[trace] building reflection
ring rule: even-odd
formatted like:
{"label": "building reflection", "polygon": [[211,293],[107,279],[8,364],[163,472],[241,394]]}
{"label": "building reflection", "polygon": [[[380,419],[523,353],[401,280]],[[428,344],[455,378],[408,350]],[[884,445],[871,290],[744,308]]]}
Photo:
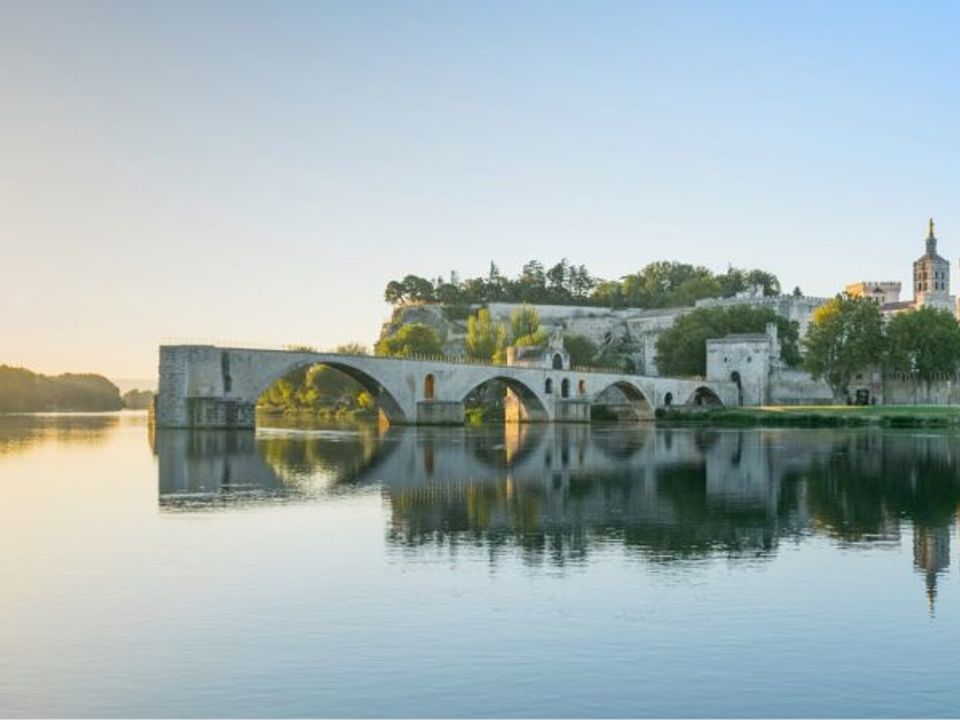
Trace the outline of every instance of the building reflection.
{"label": "building reflection", "polygon": [[758,429],[740,431],[660,429],[649,426],[514,426],[505,429],[417,428],[344,432],[262,431],[255,435],[217,432],[158,431],[154,444],[159,462],[159,500],[163,510],[204,510],[260,501],[310,501],[331,494],[380,491],[389,511],[388,542],[405,553],[428,547],[483,546],[493,562],[504,553],[520,553],[528,563],[581,563],[600,548],[619,547],[650,562],[674,562],[711,556],[753,560],[773,557],[783,540],[800,541],[814,533],[851,547],[901,543],[901,527],[912,528],[915,570],[923,578],[932,613],[939,577],[949,569],[950,536],[960,505],[960,440],[948,435],[919,435],[865,431]]}

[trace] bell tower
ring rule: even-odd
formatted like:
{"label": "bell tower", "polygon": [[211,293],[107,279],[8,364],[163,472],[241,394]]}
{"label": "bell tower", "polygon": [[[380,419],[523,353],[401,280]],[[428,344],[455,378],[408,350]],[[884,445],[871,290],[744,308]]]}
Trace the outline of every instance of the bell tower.
{"label": "bell tower", "polygon": [[925,253],[913,263],[914,306],[918,308],[928,305],[952,310],[950,294],[950,271],[949,262],[937,254],[937,239],[935,233],[934,219],[930,218],[928,225],[928,233],[925,243]]}

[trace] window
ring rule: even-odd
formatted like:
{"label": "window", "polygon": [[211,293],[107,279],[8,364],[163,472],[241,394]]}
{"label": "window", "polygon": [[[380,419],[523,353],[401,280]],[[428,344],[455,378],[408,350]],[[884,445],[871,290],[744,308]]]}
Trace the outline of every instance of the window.
{"label": "window", "polygon": [[429,374],[425,377],[423,394],[425,399],[429,400],[434,399],[436,382],[433,374]]}
{"label": "window", "polygon": [[545,388],[544,390],[545,394],[552,394],[552,390],[553,384],[552,379],[548,378],[547,378],[545,382]]}
{"label": "window", "polygon": [[561,383],[561,398],[569,398],[570,383],[568,379],[564,378]]}

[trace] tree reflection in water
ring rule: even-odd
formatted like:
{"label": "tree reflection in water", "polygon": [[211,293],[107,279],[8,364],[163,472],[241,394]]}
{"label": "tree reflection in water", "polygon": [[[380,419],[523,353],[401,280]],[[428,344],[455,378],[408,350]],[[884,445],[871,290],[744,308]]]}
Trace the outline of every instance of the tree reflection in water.
{"label": "tree reflection in water", "polygon": [[949,542],[960,502],[960,437],[876,431],[758,429],[729,431],[668,429],[640,426],[512,425],[505,428],[419,428],[349,431],[264,430],[255,435],[215,432],[157,431],[155,446],[158,457],[161,508],[204,510],[242,502],[315,500],[333,494],[380,491],[389,507],[388,542],[411,553],[424,546],[483,546],[494,560],[503,552],[520,552],[528,562],[584,562],[595,547],[615,545],[654,563],[713,556],[736,559],[773,557],[781,540],[820,534],[850,547],[899,542],[904,520],[913,528],[914,562],[925,580],[932,608],[938,576],[949,567]]}

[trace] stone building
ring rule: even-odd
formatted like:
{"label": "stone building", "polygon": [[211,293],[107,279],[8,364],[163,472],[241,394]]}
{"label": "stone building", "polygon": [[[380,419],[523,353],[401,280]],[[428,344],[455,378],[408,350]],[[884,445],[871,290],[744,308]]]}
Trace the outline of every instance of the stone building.
{"label": "stone building", "polygon": [[945,309],[952,311],[955,303],[955,298],[950,295],[950,265],[948,261],[937,254],[937,239],[934,233],[934,222],[931,217],[928,228],[928,235],[925,242],[926,246],[924,255],[913,263],[914,308],[927,306]]}
{"label": "stone building", "polygon": [[848,284],[845,288],[846,294],[852,297],[865,297],[874,300],[882,307],[900,304],[901,283],[896,281],[861,281],[856,283]]}
{"label": "stone building", "polygon": [[[535,305],[542,327],[551,331],[561,328],[567,335],[583,335],[603,350],[614,350],[619,356],[628,358],[628,371],[654,376],[659,375],[656,363],[656,344],[660,334],[673,326],[677,319],[699,308],[745,305],[769,308],[784,318],[797,322],[801,341],[804,337],[815,310],[827,302],[827,298],[788,295],[764,296],[760,289],[752,289],[728,298],[710,298],[699,300],[692,306],[650,309],[629,308],[619,309],[583,306]],[[522,306],[518,303],[489,303],[488,308],[492,320],[508,324],[513,311]]]}
{"label": "stone building", "polygon": [[564,346],[562,330],[558,328],[553,331],[544,345],[526,346],[517,347],[513,346],[506,347],[506,365],[510,366],[562,370],[569,370],[571,366],[569,353]]}

